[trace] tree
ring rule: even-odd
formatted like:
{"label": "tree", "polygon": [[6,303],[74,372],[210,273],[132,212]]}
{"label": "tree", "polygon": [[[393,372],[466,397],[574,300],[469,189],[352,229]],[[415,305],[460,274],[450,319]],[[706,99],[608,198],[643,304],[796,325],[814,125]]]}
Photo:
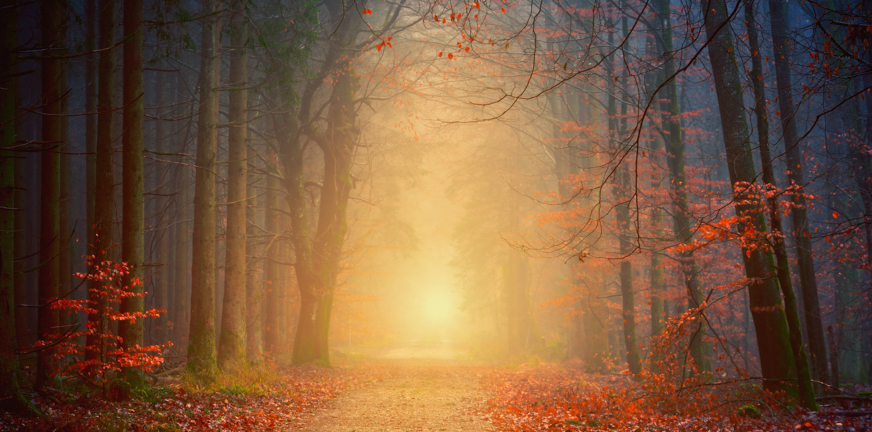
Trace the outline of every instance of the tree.
{"label": "tree", "polygon": [[[95,201],[94,219],[93,223],[95,234],[93,248],[96,262],[101,262],[113,256],[115,211],[114,145],[115,133],[113,111],[115,107],[116,55],[115,51],[118,4],[115,0],[98,0],[99,28],[99,46],[102,50],[99,55],[99,64],[98,99],[97,103],[98,119],[96,153],[96,165],[95,194],[102,198]],[[105,351],[104,342],[95,334],[89,334],[85,343],[89,348],[84,356],[86,361],[100,359]],[[89,298],[97,301],[97,312],[89,314],[88,320],[91,325],[101,331],[109,325],[108,318],[99,313],[104,307],[101,301],[92,297],[89,289]]]}
{"label": "tree", "polygon": [[218,366],[225,371],[230,371],[244,363],[246,356],[246,251],[246,210],[249,199],[247,195],[247,174],[248,154],[246,142],[247,136],[247,77],[246,24],[244,23],[245,3],[237,0],[232,13],[230,76],[229,146],[229,166],[228,175],[225,277],[225,287],[218,356]]}
{"label": "tree", "polygon": [[[66,94],[66,83],[64,79],[63,62],[60,57],[65,53],[65,3],[61,0],[49,0],[42,3],[42,89],[44,104],[43,110],[42,133],[43,148],[41,154],[41,169],[42,175],[40,193],[40,258],[39,281],[39,315],[38,328],[39,340],[45,342],[54,339],[59,330],[59,313],[50,306],[59,296],[60,279],[58,258],[60,243],[59,220],[60,180],[60,151],[64,148],[63,135],[63,99]],[[38,353],[36,387],[52,386],[56,360],[50,347],[43,347]]]}
{"label": "tree", "polygon": [[262,323],[263,327],[263,343],[264,351],[269,354],[275,359],[279,357],[280,347],[280,323],[279,319],[280,295],[280,268],[281,257],[279,253],[281,241],[287,241],[280,237],[279,213],[280,209],[277,190],[280,185],[275,173],[270,171],[268,166],[266,170],[265,213],[265,230],[271,237],[264,249],[264,258],[262,288],[266,302]]}
{"label": "tree", "polygon": [[[728,24],[728,10],[723,0],[716,0],[710,3],[700,2],[705,12],[705,28],[708,41],[708,50],[716,91],[731,184],[733,189],[737,215],[745,219],[739,226],[740,233],[752,229],[764,234],[767,230],[763,216],[759,211],[760,206],[752,204],[756,198],[747,189],[755,182],[756,172],[748,138],[750,134],[743,107],[741,86],[735,56],[732,33]],[[796,388],[787,384],[797,373],[789,339],[789,332],[776,280],[770,277],[769,270],[775,266],[771,254],[759,249],[742,248],[746,276],[748,280],[749,300],[758,341],[764,387],[771,390]]]}
{"label": "tree", "polygon": [[[632,264],[628,259],[633,250],[630,225],[630,207],[632,199],[629,192],[631,185],[629,163],[620,163],[615,172],[616,219],[619,244],[619,252],[622,257],[619,275],[622,304],[622,316],[624,345],[628,368],[632,374],[637,375],[641,372],[641,366],[635,327],[635,313]],[[614,142],[624,142],[627,136],[627,113],[628,109],[626,85],[623,79],[612,80],[608,78],[608,127],[610,136]],[[616,83],[620,86],[622,104],[621,105],[620,130],[618,126]],[[606,64],[606,73],[608,77],[614,76],[614,57],[609,57]],[[623,37],[627,38],[627,18],[622,16],[621,21]],[[608,37],[610,47],[614,46],[614,32],[609,32]],[[624,68],[628,67],[626,58],[624,58]]]}
{"label": "tree", "polygon": [[[673,234],[678,242],[687,245],[694,243],[688,196],[688,180],[686,174],[686,161],[681,122],[681,110],[678,98],[676,71],[673,41],[673,29],[671,19],[671,4],[669,0],[657,0],[654,5],[657,15],[663,24],[658,29],[657,39],[660,49],[659,55],[664,59],[662,76],[665,80],[661,86],[659,109],[661,113],[664,144],[669,159],[667,164],[671,173]],[[686,248],[678,252],[689,308],[698,308],[703,304],[699,267],[692,248]],[[710,372],[711,366],[706,356],[708,350],[705,340],[706,332],[704,318],[700,318],[696,328],[692,331],[689,346],[697,370],[701,372]]]}
{"label": "tree", "polygon": [[781,0],[769,0],[770,23],[773,40],[773,54],[775,65],[781,124],[786,152],[788,178],[795,193],[790,194],[793,204],[791,211],[793,226],[793,236],[796,246],[802,297],[805,314],[805,326],[814,377],[822,382],[829,382],[825,342],[819,302],[817,283],[808,223],[804,176],[801,150],[796,127],[796,117],[795,106],[792,95],[792,85],[789,41],[787,36],[791,25],[786,21],[787,4]]}
{"label": "tree", "polygon": [[207,0],[203,6],[201,54],[199,80],[200,95],[197,128],[197,141],[192,264],[191,307],[187,370],[202,381],[208,382],[214,379],[217,367],[215,340],[215,263],[216,191],[215,187],[217,159],[217,99],[216,64],[218,33],[216,6],[215,0]]}
{"label": "tree", "polygon": [[[801,400],[806,407],[816,407],[805,351],[802,346],[802,338],[795,297],[793,291],[789,265],[783,233],[777,195],[773,193],[767,200],[774,239],[772,247],[776,257],[778,281],[784,297],[786,314],[790,333],[790,342],[799,377],[798,386]],[[753,2],[747,1],[745,5],[745,10],[750,49],[752,53],[752,68],[750,72],[755,99],[754,109],[757,122],[759,146],[764,182],[773,189],[777,189],[768,140],[769,129],[764,86],[757,31],[754,17]]]}
{"label": "tree", "polygon": [[16,85],[17,55],[15,51],[17,43],[17,7],[14,1],[5,1],[0,4],[4,10],[0,21],[0,64],[6,65],[0,80],[0,150],[0,303],[0,372],[0,409],[15,411],[36,412],[32,405],[22,394],[20,381],[22,377],[19,367],[17,355],[15,303],[14,268],[14,252],[15,204],[14,189],[15,183],[14,170],[15,152],[7,149],[13,147],[16,141],[15,126]]}
{"label": "tree", "polygon": [[[86,254],[91,257],[96,255],[95,247],[96,220],[95,212],[96,204],[97,164],[97,130],[98,122],[97,109],[98,85],[97,80],[98,54],[93,52],[97,47],[97,0],[85,0],[85,23],[86,27],[85,50],[93,51],[86,56],[85,85],[85,110],[88,114],[85,119],[85,131],[86,169]],[[87,288],[89,292],[92,287],[89,280]]]}
{"label": "tree", "polygon": [[[154,207],[155,231],[155,259],[160,266],[154,276],[154,304],[157,309],[168,310],[169,306],[168,302],[170,265],[169,259],[170,253],[170,230],[167,226],[169,222],[168,214],[169,201],[168,197],[170,190],[167,186],[171,178],[166,167],[156,166],[154,170],[156,195]],[[155,103],[157,107],[155,115],[158,119],[155,125],[155,149],[158,154],[165,154],[169,151],[167,144],[169,139],[166,133],[166,123],[162,117],[166,103],[166,81],[164,73],[158,71],[155,82]],[[154,339],[160,342],[166,341],[168,335],[166,314],[162,314],[156,321],[154,331],[155,335]]]}
{"label": "tree", "polygon": [[[257,236],[260,230],[257,224],[258,217],[258,205],[256,185],[259,181],[257,172],[259,164],[257,154],[253,145],[249,145],[247,149],[247,175],[245,216],[246,220],[246,291],[247,298],[246,311],[246,341],[247,359],[250,365],[260,366],[263,362],[263,288],[258,279],[259,268],[258,264],[263,261],[257,259],[259,252]],[[248,115],[248,122],[253,121],[257,111],[249,110]]]}
{"label": "tree", "polygon": [[[143,49],[145,29],[143,23],[143,0],[131,0],[124,3],[123,14],[123,29],[127,36],[123,45],[123,101],[124,105],[123,116],[123,183],[122,260],[130,269],[123,281],[124,286],[128,286],[136,293],[143,293],[144,263],[144,197],[143,164],[144,138],[143,126],[144,118],[144,72]],[[141,320],[119,321],[119,335],[123,340],[123,345],[127,350],[144,345],[144,322]],[[122,300],[121,313],[144,312],[144,296],[130,296]],[[139,370],[131,369],[124,374],[129,386],[144,386],[144,378]]]}

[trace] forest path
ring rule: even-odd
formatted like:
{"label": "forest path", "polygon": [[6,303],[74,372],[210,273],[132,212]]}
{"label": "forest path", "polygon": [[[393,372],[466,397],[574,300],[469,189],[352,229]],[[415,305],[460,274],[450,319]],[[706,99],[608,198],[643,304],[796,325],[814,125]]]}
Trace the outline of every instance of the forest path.
{"label": "forest path", "polygon": [[388,359],[378,362],[390,370],[389,376],[372,385],[347,391],[338,398],[330,402],[328,408],[317,411],[314,416],[291,429],[317,432],[422,431],[494,431],[493,427],[474,413],[475,409],[481,405],[487,396],[480,383],[482,367],[459,361],[415,358],[411,359]]}

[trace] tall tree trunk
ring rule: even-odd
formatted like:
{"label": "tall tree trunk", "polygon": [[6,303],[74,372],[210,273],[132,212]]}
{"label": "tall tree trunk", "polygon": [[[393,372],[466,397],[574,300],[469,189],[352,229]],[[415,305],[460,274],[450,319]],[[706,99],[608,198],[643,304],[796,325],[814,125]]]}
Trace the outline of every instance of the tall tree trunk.
{"label": "tall tree trunk", "polygon": [[[624,347],[628,368],[632,374],[636,375],[641,372],[640,359],[635,332],[635,321],[632,264],[628,259],[633,247],[630,238],[630,200],[628,190],[630,186],[630,175],[629,168],[625,163],[621,163],[616,170],[615,177],[616,218],[620,253],[623,258],[620,265],[619,279],[622,302],[622,314]],[[618,131],[617,105],[615,80],[611,79],[615,74],[615,60],[613,56],[606,61],[606,71],[608,86],[608,103],[607,101],[609,135],[613,142],[623,142],[626,127],[626,120],[621,120],[621,129]],[[608,32],[608,43],[610,47],[614,45],[614,32]],[[621,109],[622,119],[626,119],[627,105],[623,103]],[[621,24],[625,37],[626,29],[626,20],[622,19]],[[623,80],[618,80],[623,91]]]}
{"label": "tall tree trunk", "polygon": [[[263,292],[262,286],[258,282],[258,243],[257,238],[259,231],[257,224],[257,193],[256,184],[258,180],[256,171],[259,164],[255,150],[250,145],[247,149],[248,162],[247,173],[246,205],[245,216],[247,220],[246,229],[246,253],[247,257],[245,282],[247,298],[246,311],[246,341],[247,359],[250,365],[260,366],[263,362],[263,325],[262,314]],[[248,117],[249,122],[254,119],[254,112],[249,110]]]}
{"label": "tall tree trunk", "polygon": [[[747,185],[755,182],[756,172],[748,138],[750,134],[742,102],[742,93],[731,30],[727,22],[727,8],[724,0],[714,0],[710,2],[700,2],[704,12],[707,38],[711,41],[708,46],[721,120],[730,179],[733,188],[737,215],[750,220],[739,225],[739,232],[743,232],[752,227],[762,235],[768,231],[758,203],[741,203],[756,199],[746,192]],[[775,268],[771,254],[758,249],[751,250],[743,248],[742,254],[746,276],[753,281],[749,285],[749,300],[757,336],[764,387],[771,390],[784,389],[795,394],[797,387],[788,383],[797,376],[789,339],[789,332],[776,280],[770,277],[770,269]]]}
{"label": "tall tree trunk", "polygon": [[[28,291],[28,276],[26,272],[27,262],[23,257],[27,255],[28,245],[26,231],[27,224],[26,201],[27,187],[25,173],[25,158],[18,157],[14,159],[14,205],[15,209],[14,228],[14,256],[22,258],[14,261],[14,273],[15,299],[19,302],[26,302]],[[23,351],[32,346],[31,336],[34,332],[30,320],[32,308],[17,307],[15,311],[15,323],[17,335],[17,345],[19,350]],[[21,131],[22,122],[20,118],[15,123],[16,136],[22,136]]]}
{"label": "tall tree trunk", "polygon": [[172,296],[175,309],[172,314],[174,334],[174,343],[177,347],[176,352],[181,356],[186,356],[187,346],[186,330],[189,326],[188,317],[190,306],[188,295],[188,272],[190,268],[188,261],[188,186],[190,179],[187,167],[179,166],[176,172],[176,186],[178,191],[176,197],[176,208],[177,220],[175,229],[174,244],[175,253]]}
{"label": "tall tree trunk", "polygon": [[[169,289],[170,257],[170,235],[172,231],[169,227],[169,201],[167,197],[170,191],[169,184],[168,166],[159,164],[155,166],[154,172],[156,179],[155,214],[153,215],[155,227],[155,243],[156,261],[159,266],[154,277],[154,308],[167,311],[169,307],[168,297]],[[167,144],[166,123],[162,118],[165,112],[166,98],[166,80],[163,72],[157,72],[155,87],[157,108],[155,112],[157,119],[155,123],[155,147],[158,153],[167,153],[169,149]],[[155,319],[155,331],[154,338],[159,345],[168,341],[167,324],[169,315],[165,312]]]}
{"label": "tall tree trunk", "polygon": [[[113,116],[115,97],[116,67],[116,53],[112,48],[116,42],[116,36],[118,3],[114,0],[100,0],[98,5],[99,25],[99,47],[104,50],[99,55],[98,101],[97,106],[98,116],[97,139],[95,161],[97,166],[95,182],[95,195],[102,198],[95,201],[94,220],[94,262],[98,263],[110,259],[114,236],[115,196],[114,155],[115,122]],[[103,286],[90,286],[89,297],[96,305],[97,313],[88,315],[89,325],[98,330],[86,338],[86,361],[101,360],[106,351],[105,340],[98,335],[108,331],[109,321],[104,312],[105,302],[100,294],[103,290]]]}
{"label": "tall tree trunk", "polygon": [[[91,53],[86,56],[85,83],[85,111],[90,114],[85,117],[86,169],[86,202],[87,238],[88,245],[87,256],[94,255],[93,247],[95,228],[95,218],[94,214],[96,195],[95,191],[96,179],[97,114],[97,53]],[[85,0],[85,23],[86,27],[85,44],[85,49],[91,51],[97,48],[97,0]]]}
{"label": "tall tree trunk", "polygon": [[769,0],[770,23],[773,40],[773,55],[775,63],[779,106],[781,111],[781,123],[786,151],[788,178],[794,191],[790,196],[794,205],[791,208],[794,241],[796,245],[799,272],[805,317],[806,331],[814,377],[823,382],[829,382],[826,352],[812,249],[807,217],[807,204],[804,192],[805,185],[800,144],[796,129],[795,108],[792,97],[792,85],[789,41],[787,35],[790,29],[786,16],[786,3],[782,0]]}
{"label": "tall tree trunk", "polygon": [[263,342],[264,350],[274,359],[278,358],[279,348],[279,309],[280,305],[279,268],[278,260],[282,259],[279,255],[280,243],[285,240],[279,238],[278,208],[279,204],[277,190],[279,183],[268,163],[265,169],[267,173],[265,200],[265,229],[269,239],[264,251],[263,278],[262,288],[266,301],[266,308],[262,322],[263,328]]}
{"label": "tall tree trunk", "polygon": [[[72,286],[71,280],[72,274],[71,258],[75,254],[71,253],[72,243],[71,205],[70,182],[71,177],[70,166],[70,160],[71,144],[69,140],[69,124],[68,117],[64,116],[60,119],[61,125],[61,140],[64,144],[59,148],[60,154],[59,210],[58,225],[59,229],[58,262],[58,279],[59,283],[58,290],[59,295],[74,299],[78,297],[76,293],[69,294]],[[71,330],[77,315],[73,312],[64,310],[58,312],[59,318],[60,332],[67,332]],[[66,92],[61,97],[60,113],[69,113],[69,98]],[[65,83],[68,81],[66,67],[62,67],[60,81]],[[66,45],[66,30],[62,30],[63,45]]]}
{"label": "tall tree trunk", "polygon": [[246,208],[248,203],[247,192],[247,90],[247,52],[245,47],[247,36],[241,4],[237,2],[237,10],[233,11],[232,47],[230,64],[229,121],[229,158],[227,203],[227,224],[225,242],[225,289],[223,303],[222,323],[218,355],[218,365],[223,370],[231,370],[244,364],[246,355]]}
{"label": "tall tree trunk", "polygon": [[[142,22],[143,16],[143,0],[125,0],[123,11],[123,23],[124,33],[128,36],[123,45],[123,72],[124,76],[123,95],[123,132],[122,136],[123,154],[123,174],[122,261],[128,264],[129,270],[121,282],[133,292],[144,293],[144,193],[143,170],[144,132],[144,72],[143,49],[145,29]],[[144,345],[144,319],[119,320],[119,334],[125,349],[132,350]],[[121,313],[135,313],[144,311],[144,297],[132,296],[123,298],[120,307]],[[124,372],[127,383],[132,386],[141,386],[145,385],[143,375],[134,368]]]}
{"label": "tall tree trunk", "polygon": [[[60,167],[60,151],[64,148],[63,135],[62,99],[66,92],[66,83],[62,79],[64,75],[62,61],[59,57],[65,54],[64,22],[66,14],[65,3],[60,0],[47,0],[42,3],[42,86],[43,100],[42,139],[45,144],[41,154],[40,222],[39,312],[38,331],[40,341],[50,344],[58,338],[59,312],[51,308],[51,304],[57,299],[60,285],[58,256],[60,244],[59,235]],[[39,350],[37,365],[36,387],[52,386],[54,373],[57,366],[53,348]]]}
{"label": "tall tree trunk", "polygon": [[[580,306],[581,319],[585,334],[585,345],[584,362],[589,371],[601,373],[607,372],[608,358],[608,337],[606,325],[606,317],[604,300],[601,296],[605,291],[597,288],[597,284],[590,279],[584,269],[583,254],[589,251],[581,250],[579,254],[578,261],[574,267],[572,275],[574,285],[580,287],[581,291]],[[594,119],[591,108],[592,104],[591,96],[594,92],[593,86],[588,86],[585,92],[579,95],[578,102],[579,119],[585,126],[589,126]],[[592,146],[590,139],[585,139],[581,142],[579,162],[579,173],[583,175],[592,168],[591,150]],[[579,206],[585,208],[591,204],[588,197]]]}
{"label": "tall tree trunk", "polygon": [[[96,185],[97,167],[96,163],[97,141],[97,96],[97,53],[89,53],[86,58],[85,73],[85,110],[88,114],[85,118],[86,181],[86,256],[91,257],[95,255],[95,244],[96,222],[95,214],[96,198]],[[94,51],[97,47],[97,0],[85,0],[85,51]],[[86,295],[90,296],[91,289],[97,288],[94,281],[88,280],[86,286]],[[88,272],[93,271],[89,267]]]}
{"label": "tall tree trunk", "polygon": [[[816,406],[806,354],[803,348],[802,336],[796,302],[791,280],[789,262],[783,235],[780,212],[776,194],[767,199],[773,234],[773,249],[776,255],[777,275],[784,299],[789,330],[791,347],[799,378],[798,384],[800,399],[807,408],[812,409]],[[752,53],[752,67],[750,75],[755,98],[755,113],[757,122],[759,146],[764,182],[775,188],[777,187],[770,153],[768,136],[769,132],[764,84],[762,77],[762,64],[752,1],[745,1],[746,22],[748,27],[749,47]]]}
{"label": "tall tree trunk", "polygon": [[216,197],[215,182],[217,143],[216,127],[217,117],[217,83],[215,79],[216,31],[215,0],[208,0],[204,3],[203,12],[206,17],[202,21],[201,63],[199,81],[200,90],[195,183],[191,307],[187,370],[202,381],[208,382],[214,380],[217,367],[215,347],[215,289]]}
{"label": "tall tree trunk", "polygon": [[[650,256],[649,272],[650,294],[649,299],[651,334],[652,340],[659,335],[665,325],[664,296],[665,286],[665,276],[663,266],[663,254],[655,247]],[[653,189],[662,183],[662,176],[658,169],[664,165],[665,159],[659,154],[663,149],[663,144],[659,136],[651,136],[651,152],[650,163],[652,170],[650,184]],[[654,244],[658,245],[663,239],[663,209],[656,203],[651,213],[651,227]],[[659,72],[653,72],[646,75],[646,92],[654,97],[653,92],[659,85],[663,78]],[[656,40],[653,33],[656,29],[652,29],[647,40],[649,54],[656,54]],[[657,360],[661,358],[656,352],[652,351],[655,361],[651,363],[654,371],[658,370]]]}
{"label": "tall tree trunk", "polygon": [[829,348],[831,364],[831,375],[832,379],[831,384],[835,389],[840,389],[840,380],[838,362],[838,351],[836,338],[832,326],[827,326],[827,336],[829,340]]}
{"label": "tall tree trunk", "polygon": [[[658,16],[662,21],[662,26],[659,30],[659,38],[662,50],[660,54],[666,58],[661,76],[668,80],[663,86],[660,105],[663,128],[667,135],[664,137],[666,150],[669,156],[669,167],[671,175],[673,210],[673,233],[677,240],[686,245],[693,244],[693,233],[688,200],[686,168],[681,122],[681,113],[677,88],[677,81],[673,76],[676,72],[674,59],[673,34],[671,20],[671,8],[669,0],[657,0],[656,5]],[[689,308],[697,308],[702,304],[703,300],[698,264],[691,249],[678,253],[682,271]],[[691,355],[698,371],[703,373],[711,371],[711,366],[707,357],[706,328],[703,316],[692,329],[689,345]]]}
{"label": "tall tree trunk", "polygon": [[[328,337],[334,291],[338,274],[340,255],[347,231],[346,211],[348,198],[351,187],[350,167],[357,134],[356,115],[354,99],[359,84],[355,78],[353,61],[358,52],[354,39],[363,22],[360,16],[347,16],[338,4],[327,4],[328,12],[333,16],[343,18],[328,48],[321,71],[305,87],[296,120],[285,114],[281,136],[284,142],[282,155],[291,227],[291,236],[295,254],[294,268],[301,297],[301,306],[294,344],[293,362],[297,364],[315,361],[329,365]],[[317,144],[323,152],[324,173],[316,232],[313,240],[309,240],[309,229],[306,212],[303,171],[303,153],[301,133]],[[328,104],[328,130],[323,133],[314,130],[310,120],[315,93],[331,70],[346,70],[335,78]]]}
{"label": "tall tree trunk", "polygon": [[[650,283],[650,309],[651,337],[655,338],[661,333],[665,326],[664,294],[665,288],[665,276],[663,268],[663,254],[655,250],[651,252],[649,273]],[[651,217],[652,233],[655,242],[661,241],[663,237],[663,210],[656,206],[652,211]],[[652,165],[656,167],[663,166],[664,160],[659,154],[662,149],[662,143],[659,138],[653,137],[651,147]],[[651,185],[658,185],[662,181],[655,167],[651,180]]]}
{"label": "tall tree trunk", "polygon": [[29,401],[23,396],[19,382],[22,377],[17,359],[15,294],[14,261],[15,250],[13,233],[17,216],[15,209],[15,152],[2,150],[15,145],[16,86],[17,56],[14,50],[17,45],[17,20],[16,1],[4,0],[1,4],[4,13],[0,17],[0,64],[5,65],[2,75],[3,84],[0,88],[0,208],[0,278],[0,347],[0,409],[13,411],[36,412]]}

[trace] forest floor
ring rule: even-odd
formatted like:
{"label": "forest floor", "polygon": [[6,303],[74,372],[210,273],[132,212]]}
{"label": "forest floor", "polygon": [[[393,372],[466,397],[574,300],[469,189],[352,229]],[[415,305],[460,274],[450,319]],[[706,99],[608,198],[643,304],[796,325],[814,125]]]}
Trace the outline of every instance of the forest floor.
{"label": "forest floor", "polygon": [[496,430],[478,414],[484,407],[489,395],[482,386],[481,379],[485,370],[481,367],[449,360],[377,360],[372,366],[391,371],[386,377],[371,385],[350,390],[315,412],[313,417],[290,429],[316,432],[437,431],[492,431]]}
{"label": "forest floor", "polygon": [[[361,348],[338,350],[334,358],[334,368],[308,367],[283,367],[221,377],[218,383],[203,389],[167,372],[149,389],[128,402],[110,402],[95,393],[76,388],[28,394],[46,416],[27,418],[0,413],[0,431],[133,431],[156,432],[207,431],[357,432],[386,431],[616,431],[639,432],[682,431],[794,431],[801,430],[872,431],[872,399],[830,400],[819,413],[785,410],[787,404],[750,387],[710,386],[665,391],[663,386],[634,382],[622,374],[591,375],[583,372],[577,365],[542,363],[533,358],[523,362],[493,364],[468,360],[455,346],[446,343],[409,345],[390,349]],[[869,388],[852,388],[855,393]]]}

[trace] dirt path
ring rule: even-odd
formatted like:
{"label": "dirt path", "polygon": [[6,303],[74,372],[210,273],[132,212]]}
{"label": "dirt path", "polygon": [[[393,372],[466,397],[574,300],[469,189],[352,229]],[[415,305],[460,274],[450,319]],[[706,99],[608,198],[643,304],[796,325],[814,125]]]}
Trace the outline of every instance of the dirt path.
{"label": "dirt path", "polygon": [[493,431],[492,425],[474,415],[474,409],[487,397],[479,383],[477,367],[447,360],[431,360],[412,359],[385,361],[384,366],[390,369],[389,377],[370,386],[350,390],[331,402],[329,407],[319,411],[312,417],[293,430],[324,432],[415,431]]}

